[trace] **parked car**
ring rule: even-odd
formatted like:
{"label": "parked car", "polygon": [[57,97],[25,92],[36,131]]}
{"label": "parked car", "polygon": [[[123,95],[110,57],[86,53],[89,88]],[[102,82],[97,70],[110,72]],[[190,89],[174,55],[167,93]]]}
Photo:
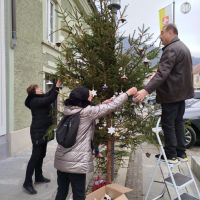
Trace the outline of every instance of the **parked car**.
{"label": "parked car", "polygon": [[186,100],[186,105],[184,117],[185,123],[185,129],[186,147],[188,148],[192,147],[196,142],[200,141],[200,99],[188,99],[190,100]]}
{"label": "parked car", "polygon": [[[186,147],[189,148],[193,146],[196,142],[200,142],[200,91],[195,91],[195,95],[194,98],[186,100],[186,104],[184,117],[185,123],[185,131]],[[147,99],[147,103],[152,104],[150,105],[155,104],[155,96],[151,96],[151,97]],[[158,114],[157,115],[161,114],[161,111],[157,111]]]}

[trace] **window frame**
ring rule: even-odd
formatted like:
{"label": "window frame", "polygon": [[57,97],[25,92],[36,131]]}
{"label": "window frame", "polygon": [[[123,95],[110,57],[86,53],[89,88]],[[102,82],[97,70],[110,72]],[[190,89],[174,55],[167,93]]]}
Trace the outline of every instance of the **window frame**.
{"label": "window frame", "polygon": [[[55,31],[56,25],[56,5],[54,1],[52,0],[47,0],[47,38],[48,42],[53,43],[55,43],[55,39],[56,37],[55,33],[51,33]],[[53,19],[53,23],[51,26],[51,17]],[[53,5],[53,9],[51,13],[51,5]]]}

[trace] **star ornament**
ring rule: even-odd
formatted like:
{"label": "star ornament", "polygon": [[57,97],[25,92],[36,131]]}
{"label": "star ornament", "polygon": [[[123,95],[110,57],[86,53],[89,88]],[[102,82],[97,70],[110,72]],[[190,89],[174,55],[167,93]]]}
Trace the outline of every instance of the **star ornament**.
{"label": "star ornament", "polygon": [[97,91],[93,89],[92,91],[91,89],[91,95],[94,96],[92,97],[97,96]]}
{"label": "star ornament", "polygon": [[115,133],[115,128],[111,126],[112,127],[108,128],[108,133],[112,135]]}

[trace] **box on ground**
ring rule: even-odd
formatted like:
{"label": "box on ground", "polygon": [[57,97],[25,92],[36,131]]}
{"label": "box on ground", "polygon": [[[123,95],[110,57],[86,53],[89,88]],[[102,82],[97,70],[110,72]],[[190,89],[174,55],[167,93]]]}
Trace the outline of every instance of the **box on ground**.
{"label": "box on ground", "polygon": [[105,194],[109,195],[112,199],[113,200],[128,200],[128,198],[123,194],[131,191],[132,191],[132,189],[122,186],[118,184],[110,184],[105,186],[104,186],[95,191],[91,193],[86,196],[86,200],[103,200]]}

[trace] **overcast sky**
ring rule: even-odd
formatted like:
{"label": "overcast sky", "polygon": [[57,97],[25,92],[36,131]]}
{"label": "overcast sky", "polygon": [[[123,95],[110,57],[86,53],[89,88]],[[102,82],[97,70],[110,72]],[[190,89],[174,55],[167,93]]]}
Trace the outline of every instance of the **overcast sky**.
{"label": "overcast sky", "polygon": [[[159,28],[159,15],[158,13],[159,9],[164,7],[168,5],[174,1],[172,0],[121,0],[122,10],[125,5],[129,5],[126,12],[127,18],[127,24],[120,31],[125,31],[126,35],[133,33],[133,30],[137,29],[138,26],[142,27],[142,24],[150,28],[150,32],[155,34],[155,38],[159,36],[160,29]],[[181,14],[180,7],[186,0],[179,0],[175,0],[176,7],[175,22],[179,31],[179,38],[189,47],[191,51],[193,56],[197,56],[200,57],[200,22],[199,18],[200,14],[200,0],[187,0],[188,1],[191,5],[191,11],[187,14]]]}

